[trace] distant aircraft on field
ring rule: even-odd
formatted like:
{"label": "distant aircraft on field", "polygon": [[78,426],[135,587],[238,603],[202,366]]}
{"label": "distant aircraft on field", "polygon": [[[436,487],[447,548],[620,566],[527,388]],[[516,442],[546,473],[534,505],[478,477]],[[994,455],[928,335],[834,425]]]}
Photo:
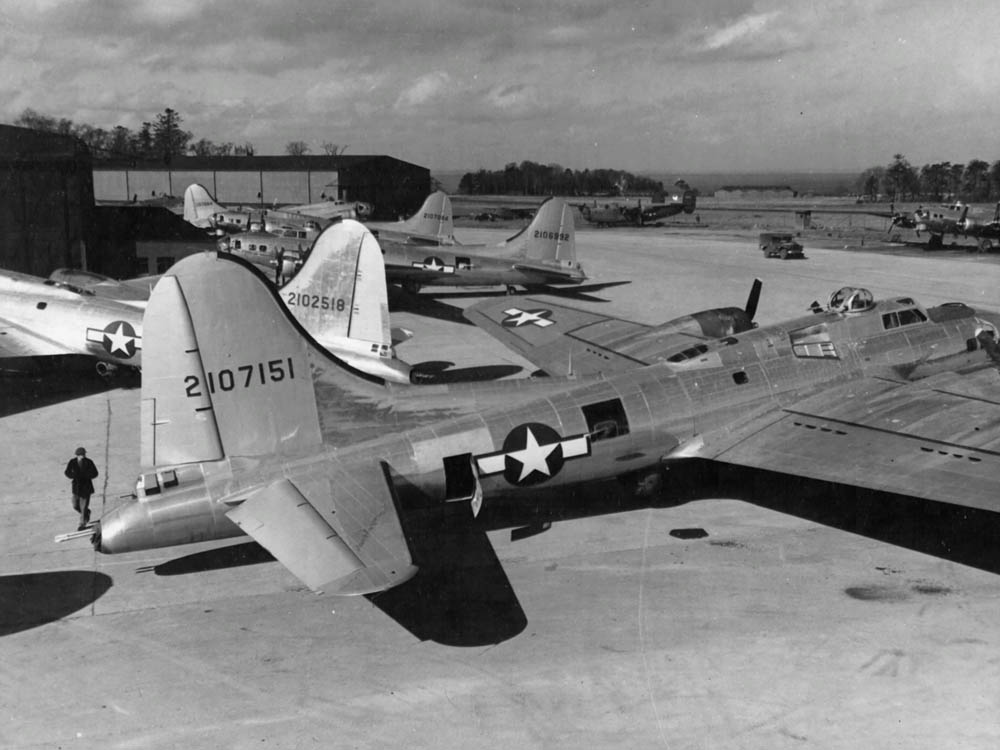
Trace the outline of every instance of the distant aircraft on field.
{"label": "distant aircraft on field", "polygon": [[389,241],[406,244],[435,246],[460,244],[455,240],[452,206],[449,196],[440,190],[428,195],[419,210],[407,219],[392,223],[368,223],[369,228],[380,242]]}
{"label": "distant aircraft on field", "polygon": [[196,183],[186,187],[184,198],[184,219],[196,227],[227,232],[256,230],[277,233],[284,229],[307,230],[317,234],[323,225],[340,218],[356,218],[370,214],[371,206],[365,203],[334,200],[317,203],[268,209],[264,208],[255,209],[239,207],[227,208],[217,203],[204,186]]}
{"label": "distant aircraft on field", "polygon": [[595,200],[593,205],[579,204],[581,213],[588,222],[602,226],[630,225],[637,226],[655,226],[664,219],[682,212],[689,214],[693,213],[696,207],[696,193],[685,184],[681,191],[672,195],[668,199],[664,196],[658,196],[652,202],[644,204],[640,198],[636,205],[613,202],[598,206]]}
{"label": "distant aircraft on field", "polygon": [[897,226],[914,229],[918,237],[923,231],[928,234],[927,249],[941,249],[946,235],[978,238],[977,248],[982,252],[991,251],[994,240],[1000,239],[1000,204],[999,202],[991,220],[983,221],[969,216],[971,211],[968,203],[956,202],[951,204],[928,208],[921,206],[911,213],[892,212],[889,232]]}
{"label": "distant aircraft on field", "polygon": [[429,247],[418,241],[381,239],[388,282],[401,284],[408,292],[415,293],[423,286],[487,286],[504,285],[512,294],[518,286],[539,289],[552,285],[580,284],[587,278],[576,258],[574,225],[571,208],[560,198],[550,198],[539,207],[532,222],[525,229],[497,246],[464,246],[443,244]]}

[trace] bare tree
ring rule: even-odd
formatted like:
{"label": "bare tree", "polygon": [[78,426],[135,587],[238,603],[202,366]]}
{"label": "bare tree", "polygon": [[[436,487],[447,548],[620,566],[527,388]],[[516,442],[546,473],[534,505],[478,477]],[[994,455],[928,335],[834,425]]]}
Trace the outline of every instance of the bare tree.
{"label": "bare tree", "polygon": [[337,156],[343,154],[349,146],[347,145],[342,145],[331,142],[325,142],[321,145],[326,155]]}
{"label": "bare tree", "polygon": [[292,141],[287,143],[285,147],[286,154],[293,156],[302,156],[309,152],[310,148],[306,142],[300,140],[296,141]]}

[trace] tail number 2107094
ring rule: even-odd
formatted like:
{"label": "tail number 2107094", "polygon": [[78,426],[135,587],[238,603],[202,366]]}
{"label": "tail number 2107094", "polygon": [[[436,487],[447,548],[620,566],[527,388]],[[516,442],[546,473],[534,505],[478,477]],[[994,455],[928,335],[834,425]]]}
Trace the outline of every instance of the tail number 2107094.
{"label": "tail number 2107094", "polygon": [[277,359],[238,366],[234,369],[226,368],[213,372],[206,372],[204,383],[199,375],[188,375],[184,377],[185,391],[187,398],[203,397],[206,386],[209,395],[220,391],[227,392],[239,388],[248,388],[259,385],[264,386],[295,378],[293,361],[291,357],[283,359]]}

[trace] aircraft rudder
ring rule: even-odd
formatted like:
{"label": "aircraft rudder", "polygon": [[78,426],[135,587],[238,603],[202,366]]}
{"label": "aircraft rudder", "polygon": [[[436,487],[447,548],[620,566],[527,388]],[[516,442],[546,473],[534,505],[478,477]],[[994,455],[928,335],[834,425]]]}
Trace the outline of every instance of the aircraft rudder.
{"label": "aircraft rudder", "polygon": [[575,230],[572,209],[563,199],[550,197],[540,205],[532,221],[524,230],[507,242],[514,245],[517,252],[527,259],[534,260],[546,260],[575,261]]}
{"label": "aircraft rudder", "polygon": [[183,218],[190,223],[196,223],[210,218],[214,214],[225,210],[222,206],[218,204],[204,186],[198,183],[192,183],[185,189],[184,198],[184,211]]}
{"label": "aircraft rudder", "polygon": [[[160,390],[184,394],[177,409],[195,411],[206,401],[211,405],[225,456],[253,456],[277,453],[292,453],[321,444],[317,404],[311,374],[310,343],[301,336],[259,272],[234,259],[206,253],[187,257],[173,266],[165,277],[174,279],[165,288],[177,285],[185,300],[200,368],[178,366],[171,363],[189,354],[176,347],[143,364],[163,374],[156,379]],[[164,316],[154,316],[145,332],[150,336],[161,335],[170,321]],[[156,288],[149,304],[155,309],[162,281]]]}

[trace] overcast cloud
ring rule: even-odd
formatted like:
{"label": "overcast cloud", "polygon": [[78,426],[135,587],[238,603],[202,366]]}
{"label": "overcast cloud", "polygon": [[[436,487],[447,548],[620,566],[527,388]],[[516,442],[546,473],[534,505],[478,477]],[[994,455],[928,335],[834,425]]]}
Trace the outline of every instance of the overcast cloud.
{"label": "overcast cloud", "polygon": [[173,0],[39,0],[33,3],[0,0],[0,122],[12,122],[25,108],[102,127],[136,127],[171,106],[197,138],[254,143],[258,154],[281,154],[288,141],[303,140],[318,154],[324,141],[349,145],[348,153],[384,153],[437,169],[497,168],[523,158],[575,168],[602,167],[677,173],[722,170],[853,170],[887,162],[900,151],[914,163],[1000,159],[995,129],[1000,107],[1000,4],[888,0],[790,3],[744,0],[662,3],[615,0],[531,3],[449,0],[256,2]]}

